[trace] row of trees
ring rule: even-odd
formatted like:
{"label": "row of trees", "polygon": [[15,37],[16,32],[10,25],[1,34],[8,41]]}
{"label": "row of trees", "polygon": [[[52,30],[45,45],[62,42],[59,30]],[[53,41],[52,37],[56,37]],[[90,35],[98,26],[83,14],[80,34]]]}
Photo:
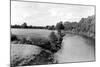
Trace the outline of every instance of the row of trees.
{"label": "row of trees", "polygon": [[[61,31],[62,28],[62,30],[72,32],[79,34],[80,34],[92,37],[94,38],[95,36],[95,16],[93,15],[94,16],[90,16],[86,18],[82,18],[79,22],[71,22],[67,21],[63,23],[61,22],[57,23],[56,28],[58,29],[59,27]],[[60,26],[61,26],[61,27],[60,28]]]}
{"label": "row of trees", "polygon": [[[88,33],[88,34],[91,34],[91,36],[94,36],[95,33],[95,16],[93,15],[93,16],[90,16],[86,18],[83,18],[79,22],[69,22],[69,21],[63,22],[61,21],[57,23],[55,27],[54,25],[50,26],[49,25],[48,26],[44,26],[44,27],[43,26],[32,26],[32,25],[30,26],[27,25],[27,23],[24,22],[22,25],[11,25],[11,28],[31,28],[31,29],[48,29],[48,30],[57,30],[59,34],[61,34],[61,30],[65,30],[66,31],[76,32],[76,33],[83,33],[83,32],[87,34]],[[91,33],[92,33],[92,34]]]}
{"label": "row of trees", "polygon": [[11,28],[22,28],[25,29],[25,28],[29,29],[27,28],[32,29],[46,29],[51,30],[55,30],[55,26],[54,25],[50,26],[49,25],[45,26],[32,26],[31,24],[29,27],[25,21],[22,25],[18,25],[14,24],[16,25],[11,25]]}
{"label": "row of trees", "polygon": [[67,22],[64,23],[65,30],[69,30],[75,32],[86,32],[95,33],[95,16],[90,16],[86,18],[82,18],[78,23],[76,22],[71,22],[73,23]]}
{"label": "row of trees", "polygon": [[77,32],[91,32],[95,33],[95,16],[90,16],[87,18],[83,18],[78,22],[65,22],[64,24],[65,30],[69,30]]}

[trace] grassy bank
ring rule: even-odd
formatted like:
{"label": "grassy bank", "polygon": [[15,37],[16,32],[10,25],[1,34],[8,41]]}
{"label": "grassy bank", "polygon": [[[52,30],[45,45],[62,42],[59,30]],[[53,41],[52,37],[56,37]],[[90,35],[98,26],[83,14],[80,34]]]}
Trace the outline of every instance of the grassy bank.
{"label": "grassy bank", "polygon": [[11,44],[11,61],[10,59],[11,63],[11,65],[10,63],[11,67],[22,66],[34,65],[47,64],[51,64],[56,63],[53,56],[52,52],[51,52],[47,50],[45,50],[40,47],[34,45],[22,44]]}
{"label": "grassy bank", "polygon": [[[16,45],[10,49],[13,51],[13,49],[14,49],[15,52],[11,52],[11,54],[13,54],[17,52],[19,49],[19,53],[14,56],[11,57],[17,57],[17,59],[12,59],[11,64],[12,67],[19,66],[35,65],[48,64],[58,63],[54,60],[54,55],[53,57],[54,53],[55,53],[61,48],[61,44],[62,40],[61,42],[60,37],[57,36],[57,33],[51,31],[45,30],[41,30],[37,31],[39,30],[34,30],[30,29],[30,31],[28,28],[28,32],[25,28],[24,30],[22,29],[18,30],[20,29],[17,30],[17,29],[14,30],[13,28],[13,32],[11,34],[11,44]],[[35,50],[35,49],[32,51],[30,51],[31,47],[30,48],[26,48],[28,47],[31,46],[33,47],[36,46],[41,48],[42,49],[39,54],[35,55],[31,53],[29,54],[28,55],[28,56],[20,58],[20,54],[21,52],[23,53],[27,53],[27,50],[31,52],[34,52]],[[15,49],[14,48],[17,48],[18,46],[18,49]],[[47,32],[49,33],[46,33]],[[20,45],[17,45],[18,44]],[[24,47],[25,46],[27,47]]]}

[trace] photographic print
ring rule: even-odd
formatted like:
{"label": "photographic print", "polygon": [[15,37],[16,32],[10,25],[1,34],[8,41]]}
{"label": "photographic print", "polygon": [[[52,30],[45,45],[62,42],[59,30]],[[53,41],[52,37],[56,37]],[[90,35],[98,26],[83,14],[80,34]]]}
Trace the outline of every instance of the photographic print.
{"label": "photographic print", "polygon": [[29,1],[12,0],[10,1],[11,7],[10,5],[11,10],[11,14],[10,33],[10,44],[10,65],[11,67],[22,66],[31,66],[38,65],[57,64],[67,63],[80,62],[86,62],[95,61],[95,6],[93,5],[84,5],[72,4],[56,3]]}

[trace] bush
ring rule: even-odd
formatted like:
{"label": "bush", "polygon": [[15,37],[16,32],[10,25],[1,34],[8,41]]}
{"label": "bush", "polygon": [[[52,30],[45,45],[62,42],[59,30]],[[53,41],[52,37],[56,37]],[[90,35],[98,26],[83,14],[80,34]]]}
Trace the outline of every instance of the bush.
{"label": "bush", "polygon": [[61,35],[60,37],[56,37],[58,36],[54,33],[56,32],[51,32],[49,36],[50,40],[51,47],[51,51],[54,53],[57,52],[61,47],[62,39]]}
{"label": "bush", "polygon": [[20,39],[20,43],[23,44],[27,44],[27,41],[25,37],[24,37]]}
{"label": "bush", "polygon": [[17,36],[13,34],[11,34],[11,41],[13,41],[18,40]]}
{"label": "bush", "polygon": [[52,42],[56,42],[58,39],[55,33],[56,32],[51,32],[49,36],[50,41]]}

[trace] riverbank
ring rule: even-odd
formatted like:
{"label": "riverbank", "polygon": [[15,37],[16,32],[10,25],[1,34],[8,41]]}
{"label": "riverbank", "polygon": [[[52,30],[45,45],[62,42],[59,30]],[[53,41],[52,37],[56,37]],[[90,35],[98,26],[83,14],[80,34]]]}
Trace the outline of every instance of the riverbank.
{"label": "riverbank", "polygon": [[88,33],[81,32],[77,33],[79,32],[67,31],[63,31],[63,32],[65,35],[68,34],[76,35],[81,36],[85,38],[89,38],[90,39],[95,40],[95,34],[91,33],[92,34]]}

